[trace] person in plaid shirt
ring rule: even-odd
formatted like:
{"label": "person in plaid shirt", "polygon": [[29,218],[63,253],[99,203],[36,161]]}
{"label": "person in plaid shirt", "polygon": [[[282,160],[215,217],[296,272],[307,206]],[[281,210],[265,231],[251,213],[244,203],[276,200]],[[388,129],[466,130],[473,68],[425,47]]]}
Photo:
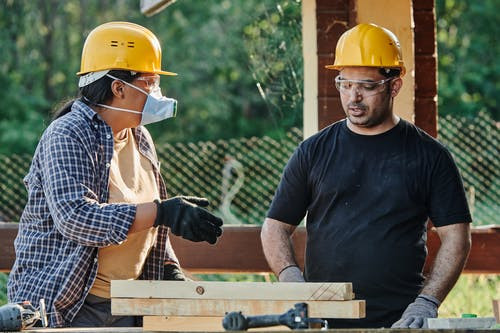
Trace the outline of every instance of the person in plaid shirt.
{"label": "person in plaid shirt", "polygon": [[210,203],[204,198],[178,196],[169,200],[152,139],[144,125],[175,116],[178,101],[163,96],[159,87],[160,75],[177,75],[161,70],[161,51],[159,42],[152,32],[141,26],[126,22],[109,22],[95,28],[88,36],[83,49],[79,83],[80,97],[70,102],[55,113],[55,119],[45,131],[35,152],[29,172],[24,181],[28,191],[28,201],[21,217],[18,236],[15,241],[16,260],[8,280],[8,296],[10,302],[28,301],[37,305],[42,298],[46,301],[50,327],[76,326],[135,326],[135,317],[112,316],[110,306],[110,281],[120,279],[185,280],[168,237],[169,229],[176,235],[195,242],[206,241],[213,245],[222,233],[222,221],[204,208]]}

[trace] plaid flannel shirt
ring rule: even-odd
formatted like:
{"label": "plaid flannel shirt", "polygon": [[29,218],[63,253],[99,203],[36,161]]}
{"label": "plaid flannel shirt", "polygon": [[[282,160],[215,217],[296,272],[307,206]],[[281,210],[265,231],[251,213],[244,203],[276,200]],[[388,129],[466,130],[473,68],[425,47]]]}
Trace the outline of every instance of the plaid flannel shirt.
{"label": "plaid flannel shirt", "polygon": [[[29,172],[24,180],[28,193],[28,201],[20,220],[18,236],[15,241],[16,260],[8,280],[8,296],[10,302],[30,301],[36,307],[40,299],[45,298],[50,326],[60,327],[69,325],[81,307],[96,277],[98,248],[121,243],[126,239],[128,231],[135,218],[136,204],[107,204],[109,193],[109,168],[113,153],[113,134],[111,128],[88,106],[78,100],[73,103],[71,112],[54,121],[45,131],[35,152]],[[166,260],[177,261],[168,237],[168,228],[160,227],[157,240],[145,263],[141,279],[160,280],[163,275],[163,265]],[[165,185],[159,172],[159,165],[150,135],[144,127],[137,127],[134,132],[140,152],[151,161],[162,200],[167,197]]]}

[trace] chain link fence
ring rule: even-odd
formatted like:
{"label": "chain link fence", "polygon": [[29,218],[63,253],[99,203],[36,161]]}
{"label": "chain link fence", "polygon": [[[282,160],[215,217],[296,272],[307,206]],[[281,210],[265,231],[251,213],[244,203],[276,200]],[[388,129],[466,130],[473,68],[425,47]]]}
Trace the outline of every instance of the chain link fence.
{"label": "chain link fence", "polygon": [[449,115],[439,118],[438,123],[439,140],[450,149],[461,172],[473,219],[475,225],[500,224],[500,174],[499,143],[500,123],[495,121],[491,116],[485,113],[481,113],[475,117],[456,117]]}
{"label": "chain link fence", "polygon": [[[161,145],[156,148],[162,167],[162,171],[170,196],[181,195],[193,195],[207,197],[211,202],[213,211],[224,218],[226,224],[258,224],[262,223],[279,181],[282,170],[293,151],[303,137],[300,129],[293,128],[282,139],[273,139],[268,137],[256,138],[257,137],[193,143],[177,143]],[[498,155],[499,125],[489,115],[482,114],[474,118],[463,118],[448,116],[439,118],[439,138],[451,151],[454,156],[462,175],[475,225],[500,224],[500,172]],[[31,156],[0,156],[0,221],[18,221],[26,201],[26,192],[22,179],[28,170]]]}

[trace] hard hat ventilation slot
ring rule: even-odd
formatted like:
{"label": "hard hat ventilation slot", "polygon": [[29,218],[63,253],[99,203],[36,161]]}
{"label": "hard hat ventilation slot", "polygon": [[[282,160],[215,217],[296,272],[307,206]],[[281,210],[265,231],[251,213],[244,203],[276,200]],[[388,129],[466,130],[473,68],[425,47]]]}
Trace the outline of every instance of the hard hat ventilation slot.
{"label": "hard hat ventilation slot", "polygon": [[118,41],[113,40],[110,42],[110,46],[113,47],[118,47]]}
{"label": "hard hat ventilation slot", "polygon": [[132,48],[136,47],[135,46],[135,42],[131,41],[130,40],[127,44],[127,47]]}

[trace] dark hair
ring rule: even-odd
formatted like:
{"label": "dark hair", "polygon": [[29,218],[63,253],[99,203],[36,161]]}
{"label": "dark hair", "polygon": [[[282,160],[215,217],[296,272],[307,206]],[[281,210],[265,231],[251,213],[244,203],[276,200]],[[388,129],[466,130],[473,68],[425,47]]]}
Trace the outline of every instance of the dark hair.
{"label": "dark hair", "polygon": [[[92,83],[80,88],[79,89],[79,96],[69,101],[64,101],[58,105],[64,104],[62,107],[56,107],[55,111],[52,114],[52,121],[70,112],[73,104],[77,99],[90,106],[103,103],[108,99],[112,97],[111,84],[114,79],[111,78],[106,75]],[[126,82],[130,82],[139,76],[139,72],[134,74],[130,71],[120,70],[111,70],[109,74]]]}
{"label": "dark hair", "polygon": [[379,71],[379,73],[387,78],[395,77],[399,77],[401,72],[402,71],[398,68],[380,68]]}

